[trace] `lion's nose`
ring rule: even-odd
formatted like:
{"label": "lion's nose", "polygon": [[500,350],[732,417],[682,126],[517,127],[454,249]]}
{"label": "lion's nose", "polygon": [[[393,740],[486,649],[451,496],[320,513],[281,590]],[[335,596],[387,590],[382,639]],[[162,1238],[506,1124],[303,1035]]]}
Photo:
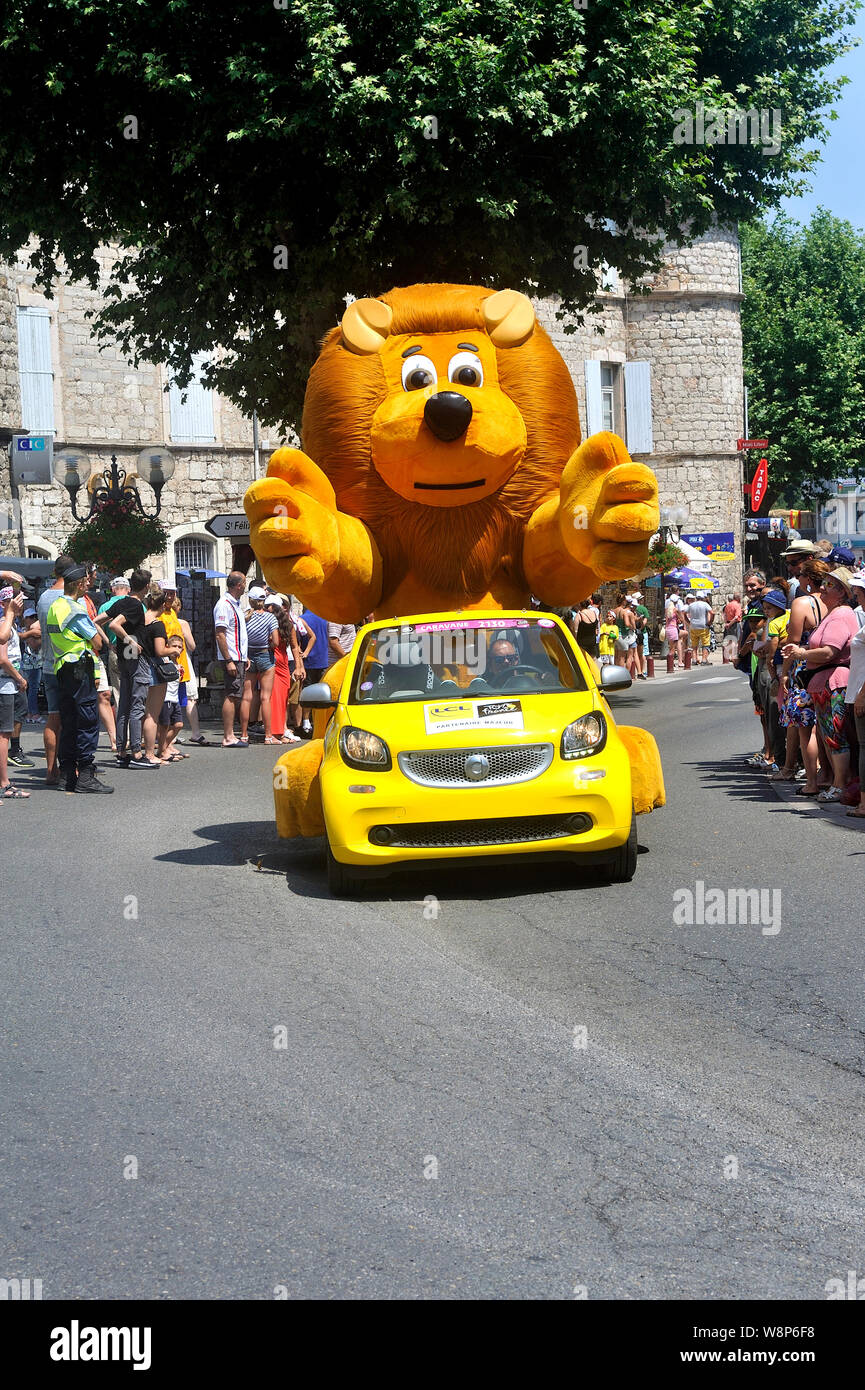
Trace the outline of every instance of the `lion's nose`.
{"label": "lion's nose", "polygon": [[424,409],[424,421],[437,438],[446,442],[454,441],[464,434],[472,418],[472,405],[465,395],[454,392],[447,391],[436,393],[427,399]]}

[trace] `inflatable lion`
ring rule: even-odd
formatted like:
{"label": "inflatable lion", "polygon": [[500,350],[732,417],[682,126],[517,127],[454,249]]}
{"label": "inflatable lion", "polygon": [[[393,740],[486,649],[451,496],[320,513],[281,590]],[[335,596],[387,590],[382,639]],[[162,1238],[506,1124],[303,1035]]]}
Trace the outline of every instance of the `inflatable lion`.
{"label": "inflatable lion", "polygon": [[[284,447],[271,456],[266,477],[248,488],[244,504],[251,528],[251,544],[272,587],[296,594],[315,612],[332,621],[351,622],[372,613],[381,618],[454,609],[524,607],[532,593],[551,606],[571,605],[589,595],[599,582],[630,576],[644,568],[650,538],[660,524],[656,480],[650,468],[631,460],[621,439],[604,431],[581,442],[577,400],[568,369],[521,292],[429,283],[354,301],[326,339],[308,380],[302,424],[303,451]],[[291,770],[288,798],[277,792],[277,816],[281,834],[321,834],[324,827],[312,787],[321,749],[310,745],[284,759]],[[656,751],[646,750],[653,768],[639,809],[649,809],[663,799]],[[639,763],[639,730],[634,730],[635,762]],[[635,765],[635,786],[646,772]]]}

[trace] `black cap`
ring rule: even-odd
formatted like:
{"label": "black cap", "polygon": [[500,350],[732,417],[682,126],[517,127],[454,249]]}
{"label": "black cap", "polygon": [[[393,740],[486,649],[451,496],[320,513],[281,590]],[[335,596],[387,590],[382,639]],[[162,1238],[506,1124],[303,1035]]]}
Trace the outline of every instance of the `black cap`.
{"label": "black cap", "polygon": [[87,567],[82,564],[76,564],[65,570],[63,575],[64,581],[76,581],[85,578],[88,573]]}

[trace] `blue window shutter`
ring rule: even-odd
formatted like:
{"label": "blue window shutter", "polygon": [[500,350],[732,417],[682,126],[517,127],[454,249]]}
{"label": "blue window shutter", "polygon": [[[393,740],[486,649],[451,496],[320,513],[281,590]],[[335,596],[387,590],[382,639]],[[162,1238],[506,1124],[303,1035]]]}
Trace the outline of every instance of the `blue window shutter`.
{"label": "blue window shutter", "polygon": [[193,361],[193,378],[184,390],[171,379],[169,392],[170,432],[172,441],[190,443],[211,443],[215,441],[213,402],[213,392],[201,386],[200,377],[206,354],[196,355]]}
{"label": "blue window shutter", "polygon": [[652,407],[651,398],[651,364],[645,360],[625,363],[625,406],[627,438],[626,443],[631,454],[650,454],[653,450]]}
{"label": "blue window shutter", "polygon": [[22,407],[22,426],[33,433],[53,433],[55,429],[54,408],[54,380],[51,356],[51,329],[50,312],[44,308],[18,308],[17,320],[19,357],[19,377]]}
{"label": "blue window shutter", "polygon": [[601,385],[601,361],[587,360],[584,362],[586,394],[586,433],[587,437],[603,429]]}

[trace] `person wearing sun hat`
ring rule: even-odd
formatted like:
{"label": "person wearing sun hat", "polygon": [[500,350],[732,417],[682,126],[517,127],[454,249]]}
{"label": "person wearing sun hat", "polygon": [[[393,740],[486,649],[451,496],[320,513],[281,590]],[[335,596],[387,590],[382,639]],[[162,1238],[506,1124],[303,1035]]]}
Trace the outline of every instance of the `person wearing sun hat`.
{"label": "person wearing sun hat", "polygon": [[747,666],[743,667],[748,675],[754,702],[755,713],[760,717],[764,736],[764,745],[762,750],[745,759],[747,765],[773,770],[774,759],[771,748],[767,740],[765,715],[759,698],[757,682],[759,663],[758,644],[765,639],[765,631],[768,625],[768,619],[762,607],[760,599],[755,598],[750,601],[743,618],[743,639],[749,643],[746,658]]}
{"label": "person wearing sun hat", "polygon": [[753,649],[759,659],[755,684],[764,723],[766,749],[771,752],[772,772],[777,772],[785,761],[786,749],[786,730],[780,725],[780,712],[778,703],[779,677],[781,658],[779,647],[786,640],[788,617],[786,594],[782,590],[773,588],[764,592],[760,601],[767,622],[761,637],[755,640]]}
{"label": "person wearing sun hat", "polygon": [[782,554],[790,580],[790,587],[788,595],[790,602],[798,595],[800,585],[799,572],[802,565],[806,560],[813,557],[816,552],[815,544],[810,541],[799,539],[792,543]]}
{"label": "person wearing sun hat", "polygon": [[853,595],[853,575],[847,567],[839,566],[824,578],[820,596],[828,611],[826,616],[810,634],[807,647],[787,643],[781,651],[785,658],[789,655],[805,660],[806,666],[803,675],[815,707],[819,732],[832,764],[834,784],[818,794],[817,801],[825,805],[841,801],[849,777],[850,751],[846,714],[846,689],[848,684],[852,640],[860,629],[858,620],[850,605]]}

